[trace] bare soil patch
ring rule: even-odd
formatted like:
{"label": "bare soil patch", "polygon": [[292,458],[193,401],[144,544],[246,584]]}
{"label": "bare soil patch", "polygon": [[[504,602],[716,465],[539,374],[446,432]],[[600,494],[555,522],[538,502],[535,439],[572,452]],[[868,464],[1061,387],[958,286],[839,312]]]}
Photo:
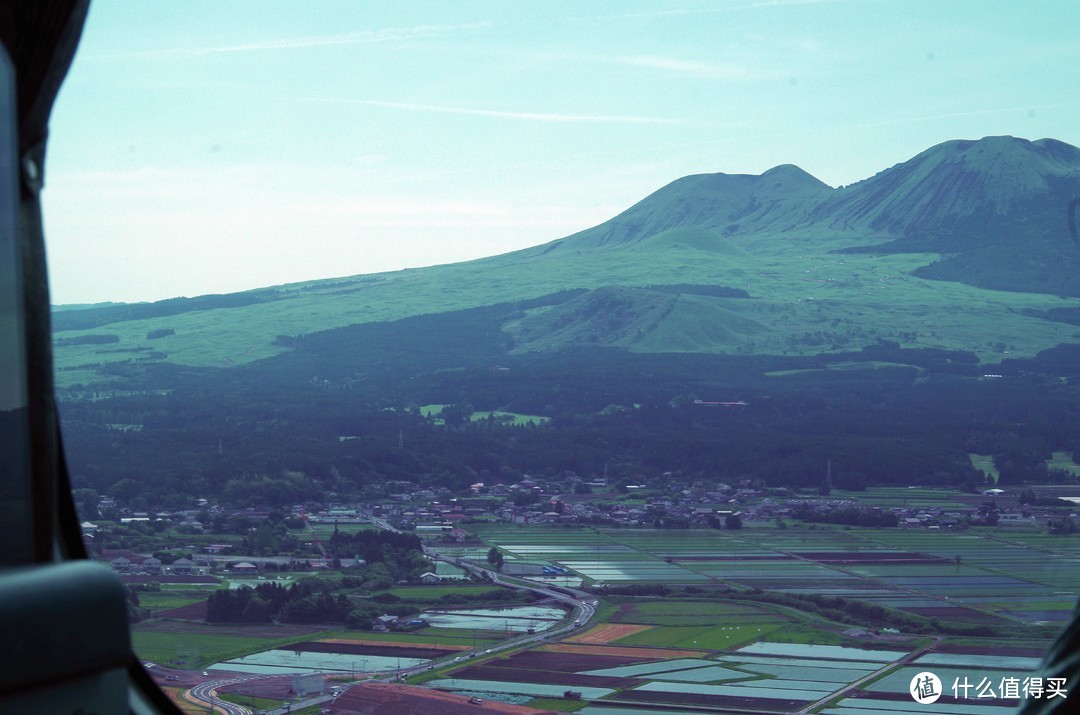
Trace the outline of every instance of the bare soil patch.
{"label": "bare soil patch", "polygon": [[350,688],[334,701],[332,710],[335,715],[430,715],[435,712],[441,715],[476,715],[480,713],[496,713],[504,715],[536,715],[541,712],[533,708],[485,699],[481,704],[470,703],[470,697],[416,686],[376,682],[369,682]]}
{"label": "bare soil patch", "polygon": [[122,583],[132,583],[136,584],[147,583],[192,584],[219,584],[220,580],[211,576],[161,575],[145,575],[141,576],[121,576]]}
{"label": "bare soil patch", "polygon": [[447,650],[413,645],[399,645],[391,643],[369,643],[365,644],[349,643],[330,640],[326,641],[305,641],[289,645],[288,650],[307,652],[334,653],[354,655],[367,655],[412,658],[433,659],[445,654]]}
{"label": "bare soil patch", "polygon": [[590,644],[606,644],[648,629],[654,626],[625,623],[604,623],[567,639],[563,642]]}
{"label": "bare soil patch", "polygon": [[641,679],[618,677],[586,675],[565,672],[543,671],[528,669],[485,666],[469,666],[454,672],[452,677],[467,679],[487,680],[503,682],[531,683],[618,689],[632,688],[643,683]]}
{"label": "bare soil patch", "polygon": [[192,620],[205,621],[207,610],[207,601],[201,601],[189,605],[171,609],[160,612],[158,617],[185,620]]}
{"label": "bare soil patch", "polygon": [[588,670],[616,667],[655,660],[655,656],[645,655],[629,657],[593,654],[580,654],[533,650],[514,654],[508,658],[492,661],[491,665],[501,667],[571,673]]}
{"label": "bare soil patch", "polygon": [[449,652],[465,650],[469,650],[470,646],[462,645],[438,644],[425,644],[421,645],[402,643],[399,644],[392,641],[388,641],[367,639],[348,639],[326,638],[315,642],[322,643],[341,644],[363,646],[382,646],[396,648],[423,648],[443,652]]}
{"label": "bare soil patch", "polygon": [[541,646],[538,650],[549,652],[630,657],[645,660],[662,660],[678,658],[690,658],[704,656],[708,651],[632,646],[611,646],[563,643]]}

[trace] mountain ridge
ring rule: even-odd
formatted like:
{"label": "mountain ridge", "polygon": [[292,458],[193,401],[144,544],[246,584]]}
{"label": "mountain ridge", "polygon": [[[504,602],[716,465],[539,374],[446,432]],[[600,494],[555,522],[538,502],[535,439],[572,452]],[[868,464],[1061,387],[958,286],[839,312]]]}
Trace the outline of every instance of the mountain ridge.
{"label": "mountain ridge", "polygon": [[841,219],[847,228],[853,224],[901,236],[917,231],[963,230],[956,222],[982,211],[988,211],[999,216],[1006,215],[1016,202],[1031,199],[1027,194],[1043,195],[1055,191],[1054,182],[1080,178],[1080,149],[1056,140],[1029,141],[1012,137],[993,136],[977,140],[953,140],[936,145],[908,160],[880,172],[874,176],[838,190],[813,213],[834,222]]}
{"label": "mountain ridge", "polygon": [[[808,354],[855,349],[886,339],[908,347],[971,351],[985,357],[1000,353],[1029,354],[1078,339],[1073,325],[1041,318],[1080,308],[1080,246],[1069,236],[1066,215],[1080,188],[1080,149],[1058,141],[994,137],[944,142],[858,183],[833,189],[795,165],[781,164],[761,174],[698,174],[669,183],[604,223],[546,244],[464,263],[285,285],[233,294],[54,313],[59,381],[69,384],[122,384],[127,373],[156,362],[225,367],[258,361],[288,351],[288,338],[319,331],[538,298],[563,291],[577,291],[578,300],[549,310],[565,313],[563,330],[543,339],[544,321],[535,316],[522,319],[534,336],[522,341],[522,349],[556,350],[571,344],[600,344],[633,351],[762,354]],[[638,289],[625,294],[627,324],[590,319],[590,311],[611,302],[611,295],[589,293],[608,287],[641,288],[684,285],[685,297],[676,300]],[[703,294],[685,286],[724,286],[745,294]]]}

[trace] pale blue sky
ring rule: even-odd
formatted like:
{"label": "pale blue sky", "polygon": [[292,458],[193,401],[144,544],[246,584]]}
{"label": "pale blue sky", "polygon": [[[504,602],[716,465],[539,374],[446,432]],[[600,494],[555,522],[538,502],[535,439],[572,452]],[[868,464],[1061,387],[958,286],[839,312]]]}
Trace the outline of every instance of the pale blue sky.
{"label": "pale blue sky", "polygon": [[779,163],[795,163],[832,186],[856,182],[944,140],[1002,134],[1080,143],[1080,2],[897,0],[780,1],[366,2],[287,2],[94,0],[81,46],[53,116],[45,209],[54,302],[136,301],[237,290],[471,259],[543,243],[602,222],[673,179],[696,172],[759,173]]}

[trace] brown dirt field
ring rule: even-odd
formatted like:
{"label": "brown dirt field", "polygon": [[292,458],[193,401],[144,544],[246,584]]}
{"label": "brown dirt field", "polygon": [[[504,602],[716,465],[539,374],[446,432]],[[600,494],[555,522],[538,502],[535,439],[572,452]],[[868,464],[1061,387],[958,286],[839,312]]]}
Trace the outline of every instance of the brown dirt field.
{"label": "brown dirt field", "polygon": [[[906,693],[875,691],[853,690],[845,693],[846,698],[859,699],[859,706],[864,706],[868,709],[874,709],[874,701],[898,701],[911,702],[910,695]],[[944,705],[971,704],[972,700],[942,693],[937,702]],[[1021,703],[1020,699],[1005,699],[997,698],[993,700],[995,706],[1002,706],[1003,711],[1010,712],[1004,708],[1015,708]]]}
{"label": "brown dirt field", "polygon": [[404,643],[400,643],[392,641],[387,641],[363,639],[346,639],[328,638],[315,641],[321,643],[327,643],[366,646],[379,646],[399,648],[421,648],[448,652],[453,651],[470,650],[469,646],[464,645]]}
{"label": "brown dirt field", "polygon": [[332,702],[324,705],[325,711],[333,715],[430,715],[435,712],[444,715],[482,715],[486,713],[508,715],[536,715],[542,711],[529,707],[487,700],[477,704],[470,703],[468,696],[448,693],[409,685],[372,682],[350,688]]}
{"label": "brown dirt field", "polygon": [[220,584],[220,579],[210,576],[163,575],[153,576],[148,575],[144,576],[121,576],[122,583],[132,583],[136,584],[156,582],[156,583],[189,584]]}
{"label": "brown dirt field", "polygon": [[162,618],[168,618],[184,620],[197,620],[201,621],[205,620],[207,611],[207,601],[202,601],[184,606],[163,611],[157,615]]}
{"label": "brown dirt field", "polygon": [[550,652],[592,655],[602,655],[641,658],[643,660],[661,660],[679,658],[690,658],[703,656],[709,651],[627,646],[610,646],[563,643],[542,646],[537,650]]}
{"label": "brown dirt field", "polygon": [[621,666],[651,661],[656,659],[643,654],[636,657],[623,657],[599,655],[594,653],[584,654],[575,654],[530,650],[517,653],[509,657],[491,661],[491,666],[554,672],[575,673],[581,671]]}
{"label": "brown dirt field", "polygon": [[643,683],[643,680],[634,678],[587,675],[563,672],[542,671],[522,668],[495,667],[483,666],[470,666],[453,672],[452,677],[464,679],[486,680],[502,682],[548,684],[570,686],[586,686],[615,689],[616,690],[632,688]]}
{"label": "brown dirt field", "polygon": [[606,644],[651,628],[651,625],[644,625],[624,623],[603,623],[592,628],[587,631],[566,639],[564,642],[589,644]]}

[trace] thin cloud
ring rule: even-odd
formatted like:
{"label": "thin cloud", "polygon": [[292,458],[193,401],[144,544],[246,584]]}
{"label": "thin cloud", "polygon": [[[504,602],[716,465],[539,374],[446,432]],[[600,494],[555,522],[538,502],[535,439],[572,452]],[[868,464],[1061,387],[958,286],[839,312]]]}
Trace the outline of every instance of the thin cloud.
{"label": "thin cloud", "polygon": [[870,127],[889,126],[914,122],[928,122],[949,119],[995,115],[1016,114],[1037,110],[1058,108],[1062,105],[1056,104],[1021,106],[965,110],[886,119],[874,121],[856,123],[848,126]]}
{"label": "thin cloud", "polygon": [[563,123],[624,124],[635,124],[668,125],[685,124],[684,120],[634,115],[597,115],[511,111],[438,105],[371,100],[320,100],[324,101],[341,101],[354,104],[406,111],[465,115],[526,121]]}
{"label": "thin cloud", "polygon": [[761,0],[761,1],[741,4],[693,9],[677,8],[647,12],[601,16],[596,19],[646,19],[664,17],[730,13],[776,7],[841,3],[851,0]]}
{"label": "thin cloud", "polygon": [[792,72],[780,72],[737,63],[718,63],[658,55],[611,55],[539,52],[517,52],[513,56],[545,61],[556,61],[566,63],[588,63],[636,67],[654,71],[699,78],[745,82],[746,81],[773,79],[777,77],[790,77]]}
{"label": "thin cloud", "polygon": [[321,35],[279,38],[274,38],[239,44],[198,47],[172,48],[106,55],[101,57],[131,57],[168,56],[197,57],[217,54],[255,52],[387,42],[404,41],[443,36],[452,33],[473,31],[492,27],[492,22],[481,22],[450,25],[424,25]]}
{"label": "thin cloud", "polygon": [[704,62],[690,61],[667,57],[655,56],[630,56],[613,58],[612,61],[634,66],[710,78],[741,79],[749,78],[751,73],[743,67],[720,65]]}

